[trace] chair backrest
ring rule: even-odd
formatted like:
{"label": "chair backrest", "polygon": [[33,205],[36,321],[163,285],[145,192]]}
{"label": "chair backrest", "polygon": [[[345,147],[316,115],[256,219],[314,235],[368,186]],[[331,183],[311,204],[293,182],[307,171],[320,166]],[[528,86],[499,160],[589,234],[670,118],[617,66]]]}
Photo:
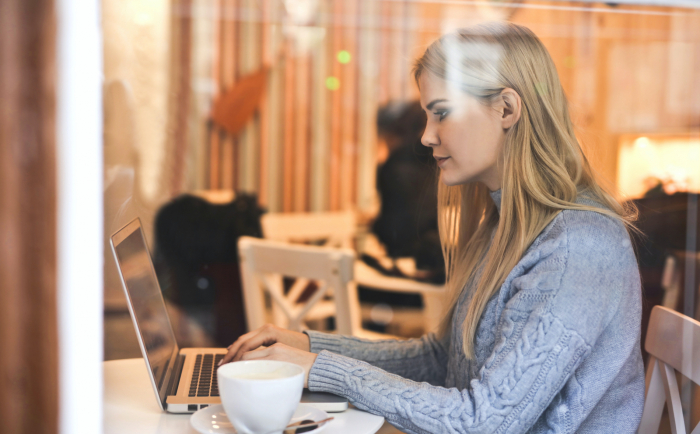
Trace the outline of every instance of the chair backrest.
{"label": "chair backrest", "polygon": [[351,211],[344,212],[323,212],[301,213],[267,213],[262,216],[261,221],[264,237],[268,239],[287,242],[325,240],[325,245],[337,247],[352,248],[357,228],[357,218],[355,213]]}
{"label": "chair backrest", "polygon": [[[665,307],[655,306],[652,311],[646,338],[645,347],[651,356],[649,362],[646,375],[647,390],[644,410],[638,434],[658,433],[663,410],[663,405],[666,401],[672,434],[686,433],[681,402],[676,375],[676,370],[695,383],[700,385],[700,322]],[[700,425],[691,432],[695,433],[700,431]]]}
{"label": "chair backrest", "polygon": [[[355,256],[353,250],[293,244],[242,236],[238,242],[239,256],[247,321],[249,330],[256,329],[267,322],[264,294],[268,293],[272,303],[276,305],[286,318],[288,324],[277,324],[298,331],[306,329],[305,318],[327,296],[332,293],[336,301],[330,305],[335,312],[337,332],[352,335],[358,329],[359,305],[353,280]],[[304,304],[296,302],[310,281],[315,281],[318,287]],[[284,277],[298,278],[290,290],[285,293],[283,282]]]}

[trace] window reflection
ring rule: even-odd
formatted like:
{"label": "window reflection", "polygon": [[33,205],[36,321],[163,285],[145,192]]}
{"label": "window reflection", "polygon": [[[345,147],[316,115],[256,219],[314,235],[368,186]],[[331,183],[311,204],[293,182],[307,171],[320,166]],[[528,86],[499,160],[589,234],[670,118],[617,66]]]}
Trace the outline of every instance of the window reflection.
{"label": "window reflection", "polygon": [[[381,222],[380,203],[393,198],[378,191],[377,163],[388,155],[377,124],[377,112],[388,104],[409,104],[419,96],[410,74],[413,62],[432,41],[449,30],[487,20],[509,20],[533,29],[551,53],[570,104],[578,136],[596,168],[623,197],[639,205],[640,227],[647,237],[639,240],[638,253],[648,310],[659,303],[698,318],[697,195],[700,191],[700,32],[700,10],[678,6],[658,7],[615,3],[524,0],[514,1],[444,2],[409,0],[262,0],[181,0],[177,1],[105,0],[103,4],[105,97],[105,238],[138,215],[157,254],[161,283],[182,345],[228,344],[217,339],[217,323],[244,312],[232,298],[226,309],[217,311],[219,297],[230,297],[238,284],[234,239],[245,232],[226,228],[242,194],[256,195],[248,209],[280,213],[353,211],[358,215],[354,249],[377,259],[380,267],[415,276],[416,260],[410,253],[395,253],[387,239],[373,238],[371,229]],[[363,291],[365,321],[372,323],[372,312],[394,309],[392,315],[383,314],[378,329],[411,336],[426,331],[414,315],[424,308],[420,299],[407,302]],[[110,251],[105,249],[105,298],[107,311],[118,317],[126,309]],[[169,214],[176,224],[158,235],[156,217]],[[114,340],[107,336],[106,356],[117,358]],[[422,261],[441,264],[439,248]]]}

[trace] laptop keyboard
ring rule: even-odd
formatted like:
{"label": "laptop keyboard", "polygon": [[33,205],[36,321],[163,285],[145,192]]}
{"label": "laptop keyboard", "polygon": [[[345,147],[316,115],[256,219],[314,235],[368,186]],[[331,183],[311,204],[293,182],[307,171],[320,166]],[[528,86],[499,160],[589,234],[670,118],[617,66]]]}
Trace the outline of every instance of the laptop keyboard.
{"label": "laptop keyboard", "polygon": [[223,359],[224,354],[200,354],[196,356],[194,369],[189,392],[189,397],[198,397],[219,396],[219,392],[217,378],[215,374],[218,363]]}

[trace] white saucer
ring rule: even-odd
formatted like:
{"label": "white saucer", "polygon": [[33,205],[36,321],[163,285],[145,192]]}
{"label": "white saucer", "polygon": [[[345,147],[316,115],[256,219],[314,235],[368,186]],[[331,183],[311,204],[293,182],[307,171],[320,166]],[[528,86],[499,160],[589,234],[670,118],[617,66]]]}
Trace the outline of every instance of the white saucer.
{"label": "white saucer", "polygon": [[[230,422],[221,404],[209,406],[194,413],[190,419],[190,423],[194,429],[203,434],[236,434],[236,431]],[[306,404],[299,404],[289,423],[300,421],[306,419],[317,421],[329,418],[328,414],[324,411]],[[315,434],[319,433],[329,424],[334,422],[330,421],[311,431],[308,431],[304,434]]]}

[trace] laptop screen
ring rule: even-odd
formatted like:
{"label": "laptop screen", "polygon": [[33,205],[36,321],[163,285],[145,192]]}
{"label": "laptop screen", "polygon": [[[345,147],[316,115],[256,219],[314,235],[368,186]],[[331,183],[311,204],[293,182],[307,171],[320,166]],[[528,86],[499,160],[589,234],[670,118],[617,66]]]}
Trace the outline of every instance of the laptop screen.
{"label": "laptop screen", "polygon": [[174,352],[178,351],[176,341],[169,320],[162,295],[139,221],[135,220],[112,237],[115,252],[130,302],[137,326],[156,386],[161,390],[164,376],[169,362]]}

